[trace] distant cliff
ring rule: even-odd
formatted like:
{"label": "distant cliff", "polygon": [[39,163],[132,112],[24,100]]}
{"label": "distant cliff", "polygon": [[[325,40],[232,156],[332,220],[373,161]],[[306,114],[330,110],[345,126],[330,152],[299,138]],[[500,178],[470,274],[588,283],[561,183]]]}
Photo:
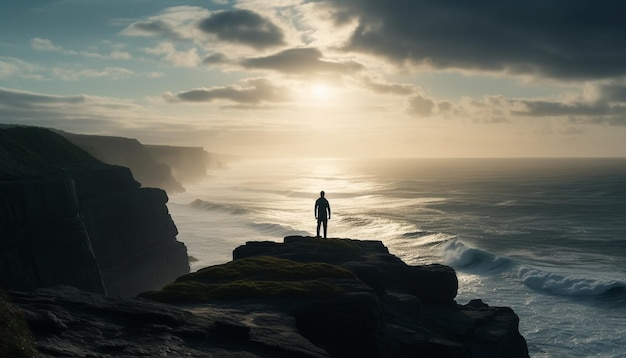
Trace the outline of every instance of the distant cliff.
{"label": "distant cliff", "polygon": [[172,170],[172,176],[181,183],[189,183],[199,181],[206,178],[208,168],[213,165],[214,160],[210,154],[200,147],[188,147],[157,145],[146,145],[144,146],[156,162],[168,165]]}
{"label": "distant cliff", "polygon": [[[0,288],[22,290],[66,284],[88,291],[120,295],[132,295],[143,291],[160,287],[182,274],[189,272],[188,259],[185,246],[176,240],[177,230],[167,210],[167,195],[163,190],[154,188],[141,188],[127,168],[103,163],[61,136],[46,129],[30,127],[1,127],[0,132]],[[120,138],[120,143],[129,143]]]}
{"label": "distant cliff", "polygon": [[172,168],[166,163],[155,160],[151,153],[145,146],[135,139],[120,137],[75,134],[64,132],[58,132],[71,142],[86,151],[94,157],[108,164],[123,166],[130,169],[135,179],[139,181],[144,187],[155,187],[163,189],[171,193],[181,192],[185,190],[180,181],[176,180],[172,174]]}
{"label": "distant cliff", "polygon": [[207,177],[207,171],[211,169],[223,169],[226,161],[235,157],[206,152],[202,147],[171,146],[167,145],[154,145],[142,144],[136,139],[120,137],[76,134],[55,130],[58,133],[96,158],[108,164],[124,166],[131,169],[134,177],[145,187],[157,187],[165,190],[170,193],[185,192],[184,185],[200,181]]}

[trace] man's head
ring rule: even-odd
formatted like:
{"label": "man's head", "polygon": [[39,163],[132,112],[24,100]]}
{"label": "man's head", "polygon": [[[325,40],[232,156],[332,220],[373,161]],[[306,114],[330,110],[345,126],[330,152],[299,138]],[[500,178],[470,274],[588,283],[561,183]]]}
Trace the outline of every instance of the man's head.
{"label": "man's head", "polygon": [[324,197],[325,196],[325,192],[323,191],[321,191],[320,194],[321,197]]}

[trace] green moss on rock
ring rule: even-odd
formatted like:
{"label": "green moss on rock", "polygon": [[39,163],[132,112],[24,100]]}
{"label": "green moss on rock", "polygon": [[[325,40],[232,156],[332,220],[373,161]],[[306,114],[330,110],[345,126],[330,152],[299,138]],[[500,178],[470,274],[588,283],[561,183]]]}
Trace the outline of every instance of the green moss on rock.
{"label": "green moss on rock", "polygon": [[343,293],[343,289],[336,285],[329,282],[333,279],[350,279],[355,278],[351,272],[338,266],[322,263],[302,263],[289,260],[266,256],[261,256],[235,260],[226,264],[204,268],[194,273],[180,277],[177,281],[166,286],[160,291],[145,293],[141,296],[164,302],[204,302],[212,300],[231,300],[261,298],[274,298],[278,299],[295,298],[320,298],[333,296]]}
{"label": "green moss on rock", "polygon": [[235,260],[225,264],[208,267],[181,277],[176,282],[180,282],[189,280],[209,283],[230,281],[242,279],[249,280],[263,280],[267,281],[278,280],[282,281],[295,280],[309,280],[323,278],[352,278],[353,274],[349,271],[341,267],[325,263],[316,262],[312,263],[303,263],[290,260],[267,256],[259,256]]}

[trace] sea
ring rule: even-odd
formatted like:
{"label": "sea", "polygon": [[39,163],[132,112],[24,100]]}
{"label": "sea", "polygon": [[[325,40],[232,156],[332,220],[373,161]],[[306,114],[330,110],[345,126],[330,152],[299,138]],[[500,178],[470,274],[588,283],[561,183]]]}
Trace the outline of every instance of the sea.
{"label": "sea", "polygon": [[263,240],[278,241],[289,235],[315,235],[314,203],[323,189],[333,211],[328,230],[328,237],[382,241],[392,253],[412,265],[439,263],[450,265],[456,270],[459,280],[457,303],[464,304],[478,297],[491,306],[510,306],[520,318],[519,330],[526,339],[531,357],[626,357],[626,158],[555,159],[326,159],[242,160],[229,163],[225,169],[213,171],[205,181],[188,186],[185,193],[170,195],[169,210],[179,230],[178,239],[185,243],[192,258],[191,270],[231,261],[233,249],[247,241]]}

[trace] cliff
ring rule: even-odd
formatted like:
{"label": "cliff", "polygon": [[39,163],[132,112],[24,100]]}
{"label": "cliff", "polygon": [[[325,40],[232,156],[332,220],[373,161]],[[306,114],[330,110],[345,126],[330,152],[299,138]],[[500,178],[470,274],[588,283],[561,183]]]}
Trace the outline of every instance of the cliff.
{"label": "cliff", "polygon": [[46,129],[30,127],[1,127],[0,135],[0,289],[29,290],[61,284],[67,284],[84,290],[115,295],[132,295],[143,291],[160,287],[181,275],[189,272],[188,259],[185,246],[176,240],[177,230],[165,205],[168,199],[163,189],[141,188],[127,168],[102,163],[61,136]]}
{"label": "cliff", "polygon": [[325,357],[528,357],[526,342],[518,330],[519,317],[508,307],[491,307],[477,299],[461,306],[455,302],[458,283],[454,269],[443,265],[409,266],[390,253],[381,242],[343,239],[321,239],[306,237],[286,237],[283,242],[249,242],[235,249],[233,261],[182,276],[161,290],[145,293],[138,298],[111,298],[62,286],[30,292],[9,292],[9,296],[22,311],[34,334],[38,350],[48,356],[97,356],[276,357],[320,358]]}
{"label": "cliff", "polygon": [[172,174],[175,179],[183,183],[190,183],[202,180],[207,177],[207,171],[210,167],[219,165],[210,154],[200,147],[187,147],[159,145],[146,145],[144,146],[156,162],[169,166],[172,170]]}
{"label": "cliff", "polygon": [[182,192],[185,190],[181,182],[175,179],[172,172],[172,168],[166,163],[155,160],[148,148],[135,139],[120,137],[74,134],[60,131],[56,131],[61,135],[93,156],[104,163],[126,167],[130,169],[135,179],[139,181],[143,186],[161,188],[171,193]]}
{"label": "cliff", "polygon": [[184,184],[194,183],[206,178],[208,169],[220,169],[224,167],[225,156],[206,152],[202,147],[193,147],[143,144],[135,139],[121,137],[75,134],[62,131],[55,131],[71,142],[101,161],[109,164],[127,167],[132,171],[134,177],[144,186],[161,188],[171,193],[185,192]]}

